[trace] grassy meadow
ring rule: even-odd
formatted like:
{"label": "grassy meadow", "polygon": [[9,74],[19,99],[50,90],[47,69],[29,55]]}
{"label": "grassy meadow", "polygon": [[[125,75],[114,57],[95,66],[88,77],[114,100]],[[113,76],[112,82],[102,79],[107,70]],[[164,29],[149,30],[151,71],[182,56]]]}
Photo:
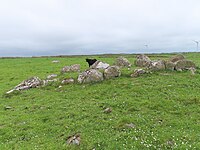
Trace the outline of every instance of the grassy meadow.
{"label": "grassy meadow", "polygon": [[[5,93],[24,80],[33,76],[37,76],[44,80],[49,74],[59,74],[60,80],[67,77],[77,78],[78,73],[68,73],[61,75],[60,72],[61,68],[66,65],[81,64],[82,71],[89,67],[84,58],[94,58],[108,63],[113,64],[118,55],[98,55],[96,56],[48,57],[40,58],[4,58],[0,59],[0,150],[30,150],[34,149],[43,150],[75,150],[79,149],[84,150],[139,150],[143,149],[152,150],[174,149],[178,150],[193,149],[200,149],[200,72],[199,68],[194,76],[188,71],[181,72],[169,71],[161,71],[141,76],[137,78],[131,78],[130,75],[136,67],[133,65],[130,71],[126,68],[122,69],[122,76],[118,78],[102,81],[104,82],[89,84],[76,84],[64,85],[61,89],[59,82],[43,87],[18,92],[8,95]],[[80,132],[81,140],[80,145],[67,145],[66,141],[69,136]],[[200,66],[200,53],[185,53],[186,58],[195,62],[198,67]],[[167,59],[174,54],[152,54],[148,55],[152,60],[157,59]],[[123,55],[134,65],[135,55]],[[103,113],[104,109],[108,107],[112,109],[112,113]],[[59,60],[61,63],[52,63],[52,60]],[[127,124],[133,124],[133,127],[128,127]]]}

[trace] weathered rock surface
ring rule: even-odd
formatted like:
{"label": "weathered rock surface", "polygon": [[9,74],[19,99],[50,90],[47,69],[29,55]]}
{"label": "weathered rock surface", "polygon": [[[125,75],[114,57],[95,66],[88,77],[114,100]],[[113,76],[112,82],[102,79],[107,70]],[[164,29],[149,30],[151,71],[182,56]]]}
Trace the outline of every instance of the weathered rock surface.
{"label": "weathered rock surface", "polygon": [[148,68],[153,71],[164,70],[165,70],[165,64],[163,60],[158,60],[156,61],[151,61],[151,62]]}
{"label": "weathered rock surface", "polygon": [[78,82],[81,83],[85,83],[98,82],[103,81],[103,74],[99,71],[95,69],[91,69],[87,70],[83,72],[80,74],[79,74],[78,78]]}
{"label": "weathered rock surface", "polygon": [[108,107],[109,108],[104,109],[104,111],[102,112],[107,113],[111,113],[112,111],[112,109]]}
{"label": "weathered rock surface", "polygon": [[80,64],[76,64],[69,66],[65,66],[61,69],[61,73],[72,72],[79,72],[80,70]]}
{"label": "weathered rock surface", "polygon": [[129,60],[121,56],[117,58],[115,64],[116,65],[120,67],[131,67],[131,63],[128,61]]}
{"label": "weathered rock surface", "polygon": [[18,91],[23,90],[29,89],[32,88],[36,88],[42,85],[43,83],[43,81],[38,77],[32,77],[28,79],[23,81],[14,88],[6,93],[8,94],[16,90]]}
{"label": "weathered rock surface", "polygon": [[73,72],[79,72],[80,70],[80,64],[75,64],[70,66],[70,71]]}
{"label": "weathered rock surface", "polygon": [[105,69],[103,75],[104,73],[104,78],[107,79],[118,77],[121,75],[121,72],[119,67],[117,66],[109,66],[109,67]]}
{"label": "weathered rock surface", "polygon": [[70,84],[75,82],[73,78],[68,78],[64,79],[61,83],[64,84]]}
{"label": "weathered rock surface", "polygon": [[196,69],[194,68],[190,68],[187,70],[190,70],[192,75],[195,75]]}
{"label": "weathered rock surface", "polygon": [[185,56],[181,54],[177,54],[179,55],[172,56],[169,60],[171,62],[175,63],[180,60],[184,60],[185,58]]}
{"label": "weathered rock surface", "polygon": [[65,66],[61,69],[61,73],[71,72],[69,71],[71,71],[71,67],[69,66]]}
{"label": "weathered rock surface", "polygon": [[55,79],[51,79],[43,80],[43,86],[46,86],[50,83],[57,82],[59,80],[57,79],[53,78]]}
{"label": "weathered rock surface", "polygon": [[48,75],[47,78],[49,80],[56,78],[58,75],[56,74],[50,74],[52,75]]}
{"label": "weathered rock surface", "polygon": [[136,58],[135,65],[139,67],[148,67],[150,65],[151,61],[149,57],[143,54],[139,54],[141,55],[137,55]]}
{"label": "weathered rock surface", "polygon": [[185,70],[189,70],[191,68],[196,68],[195,64],[193,64],[195,63],[189,60],[187,60],[183,59],[185,60],[180,60],[176,62],[175,69],[175,70],[180,71]]}
{"label": "weathered rock surface", "polygon": [[97,61],[91,66],[89,67],[92,69],[105,69],[109,67],[110,65],[108,63],[100,62],[102,61]]}
{"label": "weathered rock surface", "polygon": [[137,77],[143,74],[148,73],[143,69],[135,69],[133,74],[131,74],[131,77]]}
{"label": "weathered rock surface", "polygon": [[165,61],[165,69],[168,70],[172,70],[172,72],[175,68],[175,63],[174,63],[170,61]]}
{"label": "weathered rock surface", "polygon": [[74,134],[76,135],[69,136],[67,140],[67,144],[78,145],[80,145],[81,140],[80,135],[81,134]]}

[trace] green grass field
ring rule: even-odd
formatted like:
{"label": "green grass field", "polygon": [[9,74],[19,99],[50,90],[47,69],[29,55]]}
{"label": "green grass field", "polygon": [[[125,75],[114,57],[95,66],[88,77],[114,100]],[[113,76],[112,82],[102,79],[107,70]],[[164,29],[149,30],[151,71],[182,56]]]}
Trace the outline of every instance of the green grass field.
{"label": "green grass field", "polygon": [[[150,149],[154,150],[173,149],[181,150],[190,149],[200,149],[200,69],[194,76],[188,71],[180,72],[162,71],[132,79],[130,75],[135,68],[134,64],[131,70],[123,69],[121,77],[92,84],[76,84],[66,85],[61,88],[58,88],[60,84],[56,83],[48,86],[14,93],[15,94],[7,95],[5,93],[24,80],[33,76],[37,76],[43,79],[50,74],[59,74],[62,67],[66,65],[77,64],[81,64],[81,71],[85,70],[88,66],[85,60],[86,56],[81,56],[77,57],[20,58],[12,59],[0,59],[0,150],[30,150],[34,149],[47,150],[76,149],[89,150],[133,150]],[[75,145],[67,145],[66,141],[69,136],[80,132],[81,138],[81,143],[79,146]],[[200,65],[200,53],[185,53],[187,59],[194,61],[199,68]],[[113,64],[117,55],[101,55],[92,57]],[[151,59],[167,59],[173,54],[165,54],[153,55],[149,55]],[[69,73],[59,76],[61,79],[67,77],[77,77],[79,73]],[[133,64],[136,55],[124,55]],[[102,111],[108,107],[112,108],[112,112],[108,114]],[[60,60],[59,64],[53,64],[51,60]],[[127,127],[126,124],[134,124],[134,128]],[[5,109],[9,106],[12,109]]]}

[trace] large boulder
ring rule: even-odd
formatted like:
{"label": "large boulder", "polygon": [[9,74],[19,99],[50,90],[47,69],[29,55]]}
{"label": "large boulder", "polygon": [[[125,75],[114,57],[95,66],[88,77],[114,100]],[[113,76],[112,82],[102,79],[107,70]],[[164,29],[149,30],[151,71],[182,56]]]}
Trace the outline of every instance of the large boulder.
{"label": "large boulder", "polygon": [[97,61],[91,66],[89,67],[92,69],[105,69],[109,67],[110,65],[108,63],[100,62],[102,61]]}
{"label": "large boulder", "polygon": [[196,68],[195,64],[193,64],[195,63],[189,60],[180,60],[178,61],[177,61],[175,66],[175,70],[180,71],[185,70],[189,70],[191,68]]}
{"label": "large boulder", "polygon": [[110,66],[104,70],[104,78],[107,79],[118,77],[121,75],[121,72],[119,67],[117,66]]}
{"label": "large boulder", "polygon": [[174,63],[170,61],[165,61],[165,69],[167,70],[171,70],[171,71],[175,70],[175,63]]}
{"label": "large boulder", "polygon": [[165,70],[165,62],[162,60],[158,60],[156,61],[151,61],[151,62],[148,68],[153,71],[164,70]]}
{"label": "large boulder", "polygon": [[99,71],[95,69],[91,69],[87,70],[79,74],[78,78],[78,82],[81,83],[85,83],[98,82],[103,81],[103,74]]}
{"label": "large boulder", "polygon": [[184,60],[185,58],[185,56],[181,54],[176,54],[178,55],[172,56],[169,60],[169,61],[175,63],[180,60]]}
{"label": "large boulder", "polygon": [[115,64],[116,66],[123,67],[131,67],[131,63],[128,61],[129,60],[121,56],[117,58]]}
{"label": "large boulder", "polygon": [[143,54],[139,54],[141,55],[137,55],[136,58],[135,65],[139,67],[148,67],[150,65],[151,61],[149,57]]}

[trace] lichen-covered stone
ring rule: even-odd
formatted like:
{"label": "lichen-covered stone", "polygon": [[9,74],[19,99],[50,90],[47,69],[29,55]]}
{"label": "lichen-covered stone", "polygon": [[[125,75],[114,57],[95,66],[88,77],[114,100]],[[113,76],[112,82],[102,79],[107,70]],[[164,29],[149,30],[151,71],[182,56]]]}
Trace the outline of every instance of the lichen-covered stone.
{"label": "lichen-covered stone", "polygon": [[148,73],[143,69],[135,69],[133,73],[132,72],[131,77],[137,77],[143,74]]}
{"label": "lichen-covered stone", "polygon": [[163,60],[158,60],[156,61],[151,61],[151,62],[148,68],[153,71],[164,70],[165,70],[165,64]]}
{"label": "lichen-covered stone", "polygon": [[99,71],[95,69],[91,69],[87,70],[83,72],[80,74],[79,74],[78,78],[78,82],[81,83],[85,83],[98,82],[103,81],[103,74]]}
{"label": "lichen-covered stone", "polygon": [[129,60],[121,56],[117,58],[115,64],[116,66],[123,67],[131,67],[131,63],[128,61]]}
{"label": "lichen-covered stone", "polygon": [[169,61],[175,63],[180,60],[184,60],[185,58],[185,56],[181,54],[176,54],[178,55],[172,56],[169,60]]}
{"label": "lichen-covered stone", "polygon": [[150,65],[151,61],[149,57],[143,54],[138,55],[136,56],[135,65],[139,67],[148,67]]}
{"label": "lichen-covered stone", "polygon": [[175,63],[174,63],[170,61],[166,61],[165,64],[165,66],[166,70],[171,70],[172,72],[175,68]]}
{"label": "lichen-covered stone", "polygon": [[195,63],[189,60],[180,60],[178,61],[177,61],[175,66],[175,70],[179,71],[184,70],[189,70],[191,68],[196,68],[195,64],[193,64]]}
{"label": "lichen-covered stone", "polygon": [[89,67],[92,69],[105,69],[109,67],[110,65],[108,63],[100,62],[102,61],[97,61],[91,66]]}
{"label": "lichen-covered stone", "polygon": [[52,75],[48,75],[47,78],[49,80],[56,78],[58,75],[56,74],[50,74]]}
{"label": "lichen-covered stone", "polygon": [[61,69],[61,73],[74,72],[79,72],[80,70],[80,64],[76,64],[69,66],[65,66]]}
{"label": "lichen-covered stone", "polygon": [[70,66],[70,71],[73,72],[79,72],[80,70],[80,64],[75,64]]}
{"label": "lichen-covered stone", "polygon": [[11,90],[7,92],[7,94],[11,93],[15,91],[25,90],[28,89],[32,88],[36,88],[42,85],[43,85],[43,81],[38,77],[32,77],[28,79],[23,81],[14,88]]}
{"label": "lichen-covered stone", "polygon": [[107,79],[118,77],[121,75],[121,72],[119,67],[117,66],[110,66],[104,70],[104,78]]}

